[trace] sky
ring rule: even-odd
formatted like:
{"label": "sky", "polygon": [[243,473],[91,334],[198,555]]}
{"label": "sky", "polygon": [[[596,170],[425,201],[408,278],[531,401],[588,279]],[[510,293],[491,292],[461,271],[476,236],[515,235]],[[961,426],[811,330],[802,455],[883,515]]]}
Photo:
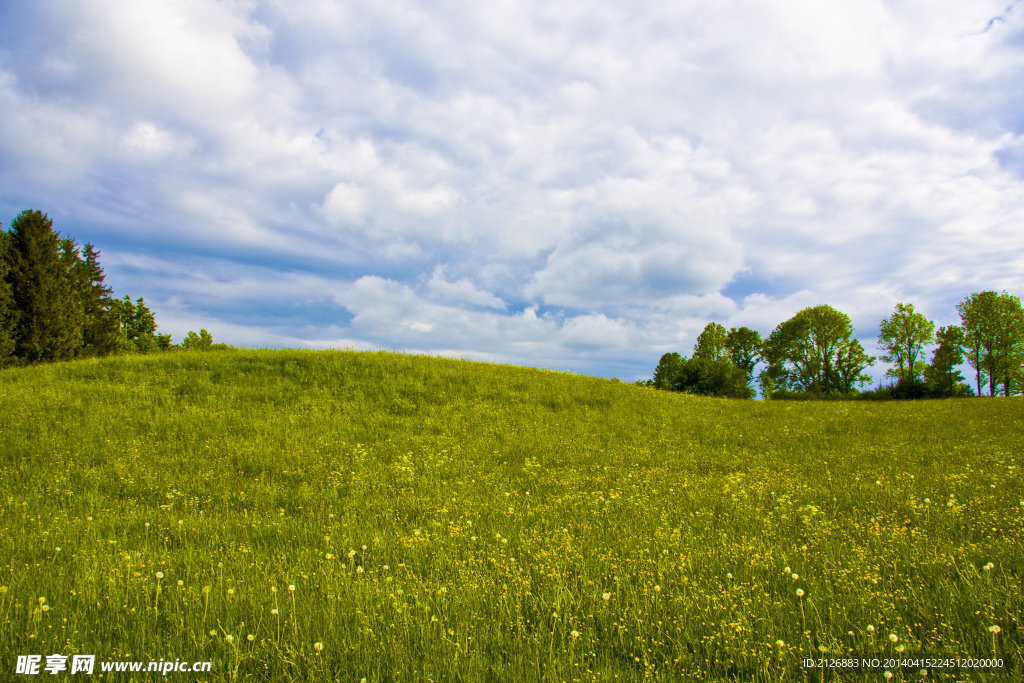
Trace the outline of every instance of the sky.
{"label": "sky", "polygon": [[95,245],[114,296],[141,297],[176,343],[190,330],[209,329],[216,342],[253,347],[382,349],[564,370],[631,381],[650,377],[662,353],[690,354],[699,332],[711,321],[767,333],[803,308],[826,303],[851,316],[857,338],[876,356],[879,323],[899,302],[912,303],[939,326],[957,323],[956,303],[982,289],[1024,293],[1024,3],[982,0],[509,1],[159,0],[1,0],[0,7],[0,219],[6,228],[23,209],[44,211],[62,235]]}

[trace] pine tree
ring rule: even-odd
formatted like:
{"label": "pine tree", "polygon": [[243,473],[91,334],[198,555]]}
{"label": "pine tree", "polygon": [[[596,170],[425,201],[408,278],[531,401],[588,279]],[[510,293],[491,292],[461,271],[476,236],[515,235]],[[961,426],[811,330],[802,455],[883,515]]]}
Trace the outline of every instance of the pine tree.
{"label": "pine tree", "polygon": [[84,258],[78,260],[72,272],[72,276],[82,301],[84,315],[83,344],[80,355],[84,357],[95,357],[108,355],[120,349],[120,342],[117,318],[113,310],[113,301],[110,297],[112,290],[104,285],[105,277],[99,263],[99,252],[88,242],[83,249]]}
{"label": "pine tree", "polygon": [[24,211],[13,221],[7,238],[10,268],[7,274],[7,281],[11,287],[13,303],[18,313],[18,324],[15,331],[15,354],[28,362],[71,359],[82,345],[83,312],[80,299],[76,294],[69,273],[75,259],[73,241],[63,240],[52,229],[52,221],[40,211]]}
{"label": "pine tree", "polygon": [[14,354],[15,346],[15,334],[18,316],[13,297],[12,289],[8,279],[10,268],[9,241],[7,232],[0,231],[0,368],[10,366],[18,361]]}

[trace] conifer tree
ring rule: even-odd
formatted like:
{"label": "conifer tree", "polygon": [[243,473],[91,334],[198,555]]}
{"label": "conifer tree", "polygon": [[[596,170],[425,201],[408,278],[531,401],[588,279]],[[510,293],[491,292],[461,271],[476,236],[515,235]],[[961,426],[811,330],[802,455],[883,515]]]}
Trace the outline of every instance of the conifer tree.
{"label": "conifer tree", "polygon": [[83,312],[80,299],[75,291],[69,273],[75,257],[71,248],[73,242],[61,240],[59,234],[52,231],[52,221],[40,211],[24,211],[13,221],[7,238],[10,267],[6,279],[11,287],[13,303],[18,313],[18,324],[15,331],[15,354],[28,362],[70,359],[82,345]]}
{"label": "conifer tree", "polygon": [[15,364],[18,358],[14,355],[15,343],[15,332],[17,321],[17,311],[14,303],[11,285],[8,281],[8,276],[10,269],[8,235],[5,231],[0,231],[0,368]]}
{"label": "conifer tree", "polygon": [[120,350],[119,330],[116,317],[112,309],[113,301],[110,297],[112,290],[104,285],[105,277],[99,263],[99,252],[88,242],[82,251],[82,257],[77,258],[72,268],[71,274],[73,282],[81,300],[84,317],[82,332],[83,344],[78,355],[85,357],[95,357],[108,355]]}

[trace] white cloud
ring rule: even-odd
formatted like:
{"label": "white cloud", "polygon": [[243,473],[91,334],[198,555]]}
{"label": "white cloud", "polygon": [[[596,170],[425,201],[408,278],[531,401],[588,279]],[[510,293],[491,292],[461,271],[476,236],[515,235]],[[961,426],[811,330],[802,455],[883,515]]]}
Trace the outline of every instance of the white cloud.
{"label": "white cloud", "polygon": [[[608,1],[449,3],[299,1],[51,0],[19,9],[0,30],[0,206],[53,209],[65,223],[59,230],[100,244],[133,293],[151,289],[168,302],[178,290],[195,320],[222,323],[243,337],[317,344],[326,340],[564,366],[567,359],[596,371],[672,348],[686,352],[709,319],[765,332],[806,305],[830,302],[867,329],[890,312],[894,301],[916,300],[938,319],[971,290],[1021,288],[1024,205],[1023,125],[1016,85],[1024,74],[1019,37],[1024,13],[994,1],[827,2],[649,3],[629,6]],[[171,250],[185,271],[164,264],[150,272],[131,264],[128,249],[150,254]],[[221,278],[194,271],[206,258],[220,265]]]}

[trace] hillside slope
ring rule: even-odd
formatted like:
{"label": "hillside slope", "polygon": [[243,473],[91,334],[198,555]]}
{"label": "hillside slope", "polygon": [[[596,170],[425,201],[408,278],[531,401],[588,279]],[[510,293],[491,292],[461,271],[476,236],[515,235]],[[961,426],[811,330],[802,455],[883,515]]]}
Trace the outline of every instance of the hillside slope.
{"label": "hillside slope", "polygon": [[694,677],[777,680],[800,676],[800,660],[812,654],[897,654],[1015,655],[1020,674],[1024,501],[1019,468],[1024,436],[1024,401],[981,399],[876,404],[731,401],[678,395],[596,378],[524,368],[386,353],[244,350],[85,361],[0,371],[0,552],[9,558],[0,580],[0,653],[87,652],[109,660],[209,659],[213,670],[198,680],[597,680]]}

